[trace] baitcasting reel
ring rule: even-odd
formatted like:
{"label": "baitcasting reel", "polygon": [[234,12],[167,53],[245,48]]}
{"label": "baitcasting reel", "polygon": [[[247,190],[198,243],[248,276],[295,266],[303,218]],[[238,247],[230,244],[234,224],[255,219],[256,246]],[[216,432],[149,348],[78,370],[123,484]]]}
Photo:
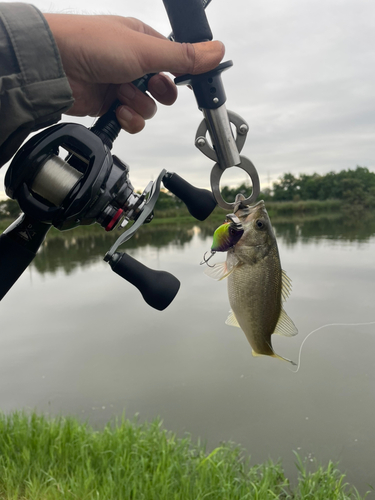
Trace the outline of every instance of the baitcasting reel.
{"label": "baitcasting reel", "polygon": [[[162,181],[165,187],[185,202],[191,214],[199,220],[204,220],[214,209],[216,202],[210,192],[193,187],[178,175],[162,170],[155,182],[150,182],[142,194],[136,193],[129,179],[129,167],[110,152],[113,136],[108,130],[109,116],[100,118],[91,130],[81,125],[69,123],[52,126],[33,137],[18,151],[8,170],[5,181],[6,192],[11,198],[16,199],[24,213],[0,237],[0,299],[4,296],[34,258],[46,234],[52,225],[61,230],[71,229],[79,225],[98,223],[108,232],[116,227],[123,228],[130,222],[134,224],[121,235],[105,256],[113,271],[137,287],[148,304],[159,310],[165,309],[177,294],[180,284],[176,277],[167,272],[151,270],[125,253],[116,252],[117,248],[131,237],[142,224],[151,221]],[[66,159],[58,155],[65,151]]]}
{"label": "baitcasting reel", "polygon": [[[8,196],[17,200],[24,213],[0,237],[0,301],[34,258],[48,231],[52,225],[61,230],[71,229],[79,225],[98,223],[107,231],[133,223],[117,240],[104,257],[114,271],[139,289],[147,303],[157,309],[162,310],[168,306],[178,291],[180,284],[177,278],[166,272],[149,269],[125,253],[117,252],[118,247],[129,239],[143,223],[151,222],[162,181],[165,187],[185,202],[191,214],[200,221],[206,219],[217,204],[224,209],[233,209],[234,203],[228,203],[221,197],[220,180],[225,169],[238,167],[248,174],[252,184],[252,195],[242,201],[246,205],[255,202],[259,194],[259,180],[257,172],[250,160],[240,154],[246,140],[248,125],[239,115],[226,111],[226,97],[220,74],[233,64],[228,60],[208,73],[197,75],[183,75],[175,79],[176,84],[191,85],[204,118],[197,131],[195,143],[202,153],[215,162],[211,175],[211,191],[194,188],[177,174],[162,170],[155,182],[150,182],[142,194],[136,193],[129,179],[129,167],[109,151],[121,129],[115,115],[119,101],[114,102],[109,111],[99,119],[91,129],[72,123],[55,125],[34,136],[18,151],[7,172],[5,185]],[[189,43],[212,40],[212,35],[204,10],[211,0],[163,0],[173,31],[169,39]],[[134,83],[142,91],[147,91],[147,84],[152,75],[146,75]],[[208,131],[212,145],[207,141]],[[232,126],[237,130],[234,136]]]}

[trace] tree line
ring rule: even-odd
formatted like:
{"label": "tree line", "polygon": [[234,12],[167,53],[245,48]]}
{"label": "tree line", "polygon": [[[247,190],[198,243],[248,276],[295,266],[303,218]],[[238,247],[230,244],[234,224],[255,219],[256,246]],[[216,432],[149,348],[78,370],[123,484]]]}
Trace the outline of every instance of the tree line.
{"label": "tree line", "polygon": [[[269,201],[290,201],[313,200],[340,200],[345,204],[351,204],[360,205],[366,207],[375,207],[375,173],[370,171],[367,167],[356,166],[356,169],[343,170],[337,173],[332,172],[322,175],[315,173],[310,175],[306,174],[302,174],[296,176],[291,173],[286,173],[277,181],[273,183],[272,189],[268,188],[263,190],[259,198]],[[234,198],[236,193],[241,192],[246,195],[250,193],[252,188],[244,184],[234,189],[226,187],[221,191],[225,199],[230,200]]]}

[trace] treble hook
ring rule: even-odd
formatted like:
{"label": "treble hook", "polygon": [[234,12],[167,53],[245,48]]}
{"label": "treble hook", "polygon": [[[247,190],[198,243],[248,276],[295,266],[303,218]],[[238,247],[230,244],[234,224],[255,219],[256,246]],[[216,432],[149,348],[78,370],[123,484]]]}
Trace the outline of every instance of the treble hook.
{"label": "treble hook", "polygon": [[200,263],[200,265],[206,264],[210,267],[216,267],[209,264],[208,263],[209,260],[215,255],[216,251],[211,251],[211,255],[210,255],[207,260],[206,258],[206,254],[209,252],[207,250],[204,255],[203,259]]}

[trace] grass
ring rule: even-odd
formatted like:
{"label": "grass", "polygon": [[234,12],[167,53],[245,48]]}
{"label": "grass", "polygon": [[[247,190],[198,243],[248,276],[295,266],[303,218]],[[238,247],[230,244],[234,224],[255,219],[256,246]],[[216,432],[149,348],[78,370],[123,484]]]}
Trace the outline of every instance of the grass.
{"label": "grass", "polygon": [[231,444],[223,444],[208,454],[200,443],[194,444],[189,436],[182,439],[163,429],[160,421],[142,424],[123,419],[112,425],[107,425],[102,431],[97,431],[73,418],[62,418],[52,419],[36,414],[14,413],[10,415],[0,415],[0,499],[25,500],[50,500],[54,499],[75,500],[103,499],[108,500],[247,500],[290,499],[341,500],[361,498],[356,491],[344,482],[344,477],[331,462],[325,467],[318,467],[315,472],[307,472],[301,459],[297,457],[298,482],[293,488],[285,476],[280,463],[269,462],[262,465],[250,466],[239,448]]}
{"label": "grass", "polygon": [[[326,200],[324,201],[314,200],[291,202],[276,202],[270,201],[266,203],[267,210],[272,221],[275,222],[289,220],[296,220],[318,218],[323,215],[339,217],[342,213],[343,205],[340,200]],[[179,223],[183,224],[188,223],[200,223],[190,215],[186,207],[183,206],[177,209],[160,210],[156,207],[155,212],[155,216],[149,227],[154,227],[159,225]],[[104,230],[96,224],[88,226],[80,226],[74,230],[76,235],[83,236],[100,231],[104,233]],[[217,222],[221,223],[225,218],[226,213],[223,209],[216,207],[212,214],[208,217],[207,222]],[[2,233],[15,219],[0,218],[0,233]],[[60,232],[53,228],[49,233],[49,237]]]}
{"label": "grass", "polygon": [[[271,219],[276,217],[288,215],[292,216],[321,215],[333,212],[340,212],[343,206],[342,200],[326,200],[322,201],[318,200],[302,200],[300,201],[285,201],[281,202],[271,201],[266,202],[266,207]],[[179,219],[182,217],[191,217],[185,207],[178,208],[180,209],[159,210],[155,209],[155,219],[153,223],[158,219],[169,218]],[[218,217],[223,218],[224,211],[220,208],[216,207],[210,218]]]}
{"label": "grass", "polygon": [[325,214],[333,212],[340,212],[343,206],[342,200],[333,200],[326,200],[322,201],[318,200],[309,200],[276,202],[272,201],[266,203],[267,210],[271,218],[274,216],[293,215],[298,215],[300,216],[318,214]]}

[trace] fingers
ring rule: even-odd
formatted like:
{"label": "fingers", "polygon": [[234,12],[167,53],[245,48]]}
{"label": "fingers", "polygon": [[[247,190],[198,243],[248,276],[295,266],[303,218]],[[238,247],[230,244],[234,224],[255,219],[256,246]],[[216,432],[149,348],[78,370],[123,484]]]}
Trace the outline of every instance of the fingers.
{"label": "fingers", "polygon": [[[145,121],[153,117],[157,111],[157,107],[153,99],[135,87],[135,85],[128,83],[119,86],[117,96],[122,105],[117,108],[116,113],[117,118],[122,128],[132,134],[140,132],[145,127]],[[157,101],[165,105],[170,105],[174,103],[177,97],[177,88],[168,76],[161,74],[157,74],[152,77],[149,82],[149,91]]]}
{"label": "fingers", "polygon": [[177,97],[177,89],[175,85],[169,77],[163,74],[155,74],[150,80],[148,84],[148,90],[155,99],[159,102],[164,105],[172,105],[176,101]]}
{"label": "fingers", "polygon": [[204,42],[197,44],[192,45],[195,49],[195,57],[193,70],[190,74],[199,74],[208,71],[215,68],[220,62],[224,56],[225,51],[225,47],[221,42],[217,41],[211,42]]}
{"label": "fingers", "polygon": [[138,19],[130,17],[125,17],[127,18],[121,18],[121,22],[125,25],[131,29],[140,33],[142,33],[158,38],[166,40],[168,39],[150,26],[144,23]]}
{"label": "fingers", "polygon": [[139,132],[144,128],[146,119],[152,118],[156,112],[157,107],[153,99],[151,99],[148,95],[144,94],[132,84],[128,83],[119,86],[117,94],[122,105],[117,108],[116,113],[117,118],[122,128],[132,134]]}
{"label": "fingers", "polygon": [[[173,73],[184,73],[199,74],[210,70],[216,67],[224,56],[225,48],[221,42],[217,41],[192,44],[182,44],[174,42],[171,46],[169,41],[162,35],[151,27],[139,20],[134,18],[124,18],[123,23],[133,30],[153,37],[160,41],[167,42],[167,44],[156,44],[152,56],[154,63],[161,66],[152,70],[148,69],[146,72],[154,72],[167,71]],[[183,65],[175,70],[174,68],[177,63]],[[182,59],[177,62],[176,57]]]}
{"label": "fingers", "polygon": [[164,71],[176,74],[185,74],[183,73],[197,74],[205,72],[215,68],[220,62],[224,55],[225,51],[224,45],[220,41],[204,42],[195,44],[170,42],[172,41],[155,38],[152,44],[149,43],[149,37],[139,37],[139,41],[137,49],[139,61],[141,61],[145,73],[150,72],[159,72]]}
{"label": "fingers", "polygon": [[150,72],[159,73],[163,71],[178,74],[190,73],[195,74],[211,70],[216,67],[224,56],[224,46],[220,41],[204,42],[195,44],[171,42],[150,27],[135,19],[116,16],[81,16],[65,14],[45,14],[46,18],[53,34],[60,52],[65,72],[69,77],[88,82],[120,84],[118,83],[129,82]]}
{"label": "fingers", "polygon": [[122,129],[131,134],[135,134],[143,130],[145,124],[145,120],[142,116],[138,114],[130,107],[125,105],[120,105],[116,110],[116,116],[119,123]]}
{"label": "fingers", "polygon": [[[118,107],[116,114],[121,126],[130,133],[136,133],[143,129],[146,120],[152,117],[156,111],[156,105],[153,99],[135,88],[130,82],[148,73],[159,73],[164,71],[176,74],[196,74],[208,71],[216,67],[224,55],[224,45],[218,41],[193,44],[182,44],[169,41],[150,27],[135,19],[116,16],[78,16],[66,14],[48,14],[46,17],[58,46],[64,69],[72,88],[75,103],[70,112],[81,115],[87,114],[94,115],[100,114],[107,106],[108,95],[104,98],[103,93],[109,86],[114,89],[119,85],[117,96],[122,105]],[[176,100],[177,90],[173,83],[166,75],[158,74],[149,79],[149,92],[155,100],[169,106]]]}

